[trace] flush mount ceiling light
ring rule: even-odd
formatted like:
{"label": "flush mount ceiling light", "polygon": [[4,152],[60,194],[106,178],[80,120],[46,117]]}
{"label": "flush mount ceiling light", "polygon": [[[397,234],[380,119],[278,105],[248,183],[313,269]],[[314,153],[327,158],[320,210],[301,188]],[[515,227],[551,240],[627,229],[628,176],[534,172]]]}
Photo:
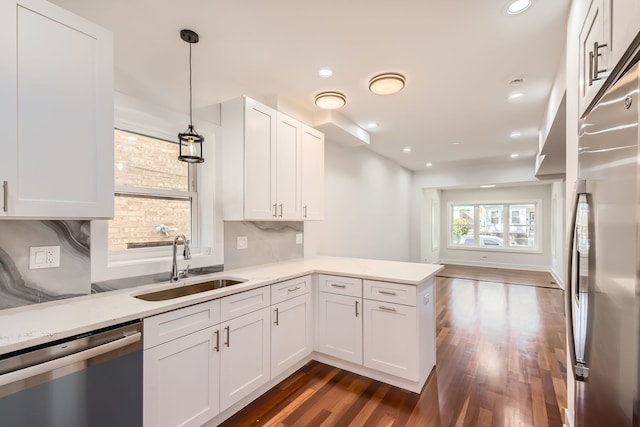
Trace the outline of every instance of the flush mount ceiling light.
{"label": "flush mount ceiling light", "polygon": [[180,146],[180,153],[178,159],[185,162],[192,163],[201,163],[205,161],[202,155],[202,144],[204,141],[204,137],[196,132],[192,123],[192,77],[191,50],[192,44],[199,42],[199,35],[192,30],[184,29],[180,31],[180,38],[189,44],[189,125],[186,131],[178,134]]}
{"label": "flush mount ceiling light", "polygon": [[531,0],[516,0],[511,2],[507,8],[507,13],[511,15],[515,15],[523,12],[528,9],[531,5]]}
{"label": "flush mount ceiling light", "polygon": [[398,92],[404,88],[406,80],[403,75],[396,73],[385,73],[373,77],[369,82],[369,90],[373,93],[379,95],[390,95]]}
{"label": "flush mount ceiling light", "polygon": [[319,108],[323,109],[332,110],[342,108],[346,103],[346,97],[344,94],[337,92],[323,92],[316,95],[315,99],[315,103]]}

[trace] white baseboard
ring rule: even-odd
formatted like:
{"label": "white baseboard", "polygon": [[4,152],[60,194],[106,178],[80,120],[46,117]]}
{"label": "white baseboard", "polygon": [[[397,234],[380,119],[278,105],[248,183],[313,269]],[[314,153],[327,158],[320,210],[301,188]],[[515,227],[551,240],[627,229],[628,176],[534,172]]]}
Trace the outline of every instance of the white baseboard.
{"label": "white baseboard", "polygon": [[560,288],[564,290],[565,289],[564,282],[554,271],[550,271],[550,273]]}
{"label": "white baseboard", "polygon": [[439,263],[444,264],[459,265],[470,266],[483,267],[498,268],[507,269],[522,270],[537,271],[550,272],[550,269],[548,267],[536,265],[517,264],[509,263],[504,263],[469,261],[465,261],[445,259],[441,259]]}

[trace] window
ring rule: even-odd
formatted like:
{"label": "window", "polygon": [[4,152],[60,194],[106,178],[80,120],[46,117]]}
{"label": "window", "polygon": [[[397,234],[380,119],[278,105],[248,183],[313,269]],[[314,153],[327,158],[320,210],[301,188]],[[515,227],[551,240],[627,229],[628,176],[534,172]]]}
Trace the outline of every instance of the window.
{"label": "window", "polygon": [[[469,204],[451,205],[451,213],[450,220],[451,234],[450,245],[454,247],[494,249],[507,250],[538,250],[538,244],[536,222],[536,210],[539,203],[493,203],[491,204]],[[505,219],[509,220],[505,225]]]}
{"label": "window", "polygon": [[194,228],[195,221],[194,214],[197,210],[197,194],[195,186],[195,167],[177,160],[180,145],[176,143],[115,129],[115,163],[114,167],[115,185],[115,215],[113,220],[109,221],[108,246],[110,252],[171,245],[176,235],[183,234],[189,239],[196,235]]}

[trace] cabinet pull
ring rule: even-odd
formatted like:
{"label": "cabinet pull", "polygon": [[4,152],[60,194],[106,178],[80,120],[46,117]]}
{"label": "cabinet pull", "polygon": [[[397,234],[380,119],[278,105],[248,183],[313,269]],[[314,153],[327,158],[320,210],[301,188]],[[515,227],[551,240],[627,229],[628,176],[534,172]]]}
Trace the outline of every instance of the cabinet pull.
{"label": "cabinet pull", "polygon": [[275,202],[273,205],[273,217],[276,218],[277,218],[277,205]]}
{"label": "cabinet pull", "polygon": [[603,44],[601,45],[596,41],[594,45],[593,51],[590,52],[590,58],[589,69],[590,73],[589,80],[590,87],[594,81],[597,81],[603,79],[599,75],[607,71],[607,69],[599,70],[599,58],[603,55],[598,51],[602,48],[607,47],[607,44]]}
{"label": "cabinet pull", "polygon": [[355,316],[358,317],[359,315],[358,309],[358,305],[359,301],[357,299],[355,302]]}
{"label": "cabinet pull", "polygon": [[8,211],[8,181],[3,181],[3,210],[6,214]]}
{"label": "cabinet pull", "polygon": [[228,348],[229,347],[230,341],[230,327],[228,326],[225,327],[227,339],[225,344]]}
{"label": "cabinet pull", "polygon": [[392,307],[380,306],[379,305],[379,309],[382,310],[394,312],[396,312],[396,309]]}
{"label": "cabinet pull", "polygon": [[342,288],[342,289],[346,288],[346,285],[342,284],[331,283],[331,286],[337,288]]}
{"label": "cabinet pull", "polygon": [[275,315],[275,319],[274,323],[275,325],[279,325],[279,309],[277,308],[274,309]]}
{"label": "cabinet pull", "polygon": [[398,294],[396,292],[392,291],[379,290],[378,292],[381,294],[395,296]]}
{"label": "cabinet pull", "polygon": [[283,205],[282,202],[279,206],[280,211],[279,216],[281,219],[283,216]]}
{"label": "cabinet pull", "polygon": [[219,352],[220,350],[219,343],[220,345],[220,332],[221,331],[217,330],[213,333],[215,333],[216,339],[216,343],[214,348],[216,352]]}
{"label": "cabinet pull", "polygon": [[306,218],[307,218],[307,208],[306,204],[303,208],[303,217]]}
{"label": "cabinet pull", "polygon": [[300,289],[300,288],[301,287],[297,286],[293,288],[289,288],[288,291],[289,292],[294,292]]}

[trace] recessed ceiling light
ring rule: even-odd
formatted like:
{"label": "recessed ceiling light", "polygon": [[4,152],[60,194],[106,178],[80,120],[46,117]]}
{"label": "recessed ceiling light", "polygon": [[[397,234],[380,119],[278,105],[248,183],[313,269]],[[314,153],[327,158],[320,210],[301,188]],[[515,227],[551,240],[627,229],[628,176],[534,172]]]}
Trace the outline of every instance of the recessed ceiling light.
{"label": "recessed ceiling light", "polygon": [[510,94],[509,97],[510,100],[514,100],[522,97],[525,95],[521,92],[517,92]]}
{"label": "recessed ceiling light", "polygon": [[484,184],[486,185],[481,185],[480,188],[492,188],[497,186],[494,184]]}
{"label": "recessed ceiling light", "polygon": [[515,153],[513,153],[509,156],[513,159],[518,158],[519,156],[519,154]]}
{"label": "recessed ceiling light", "polygon": [[376,128],[380,125],[377,124],[379,123],[371,122],[367,124],[367,127],[370,128]]}
{"label": "recessed ceiling light", "polygon": [[408,153],[412,151],[411,147],[404,147],[403,150],[403,152]]}
{"label": "recessed ceiling light", "polygon": [[333,71],[329,68],[321,68],[318,73],[320,77],[327,78],[332,76],[333,75]]}
{"label": "recessed ceiling light", "polygon": [[429,162],[427,164],[426,162],[426,167],[432,167],[433,165],[433,163]]}
{"label": "recessed ceiling light", "polygon": [[510,3],[507,9],[507,13],[513,15],[521,13],[528,9],[531,5],[531,0],[515,0]]}
{"label": "recessed ceiling light", "polygon": [[396,93],[403,89],[406,81],[405,77],[403,75],[396,73],[385,73],[373,77],[369,82],[369,90],[373,93],[379,95],[388,95]]}
{"label": "recessed ceiling light", "polygon": [[452,145],[460,145],[460,142],[452,142]]}
{"label": "recessed ceiling light", "polygon": [[342,108],[346,103],[346,97],[344,94],[337,92],[323,92],[316,95],[315,99],[315,103],[319,108],[323,109],[332,110]]}
{"label": "recessed ceiling light", "polygon": [[515,132],[511,132],[510,137],[513,138],[519,138],[521,136],[521,132],[517,131],[513,131]]}

